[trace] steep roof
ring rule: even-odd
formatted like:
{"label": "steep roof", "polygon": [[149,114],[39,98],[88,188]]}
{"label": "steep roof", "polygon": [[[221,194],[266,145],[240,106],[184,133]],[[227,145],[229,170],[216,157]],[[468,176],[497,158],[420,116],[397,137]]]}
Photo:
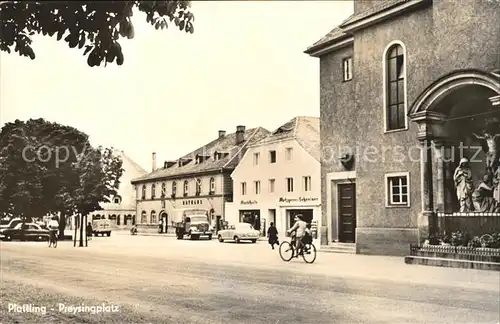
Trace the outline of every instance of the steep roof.
{"label": "steep roof", "polygon": [[348,34],[344,33],[340,27],[336,27],[328,33],[319,40],[305,50],[305,54],[306,53],[314,52],[315,50],[325,46],[331,43],[333,43],[341,39],[345,38],[349,36]]}
{"label": "steep roof", "polygon": [[314,158],[320,162],[320,121],[318,117],[302,116],[298,116],[279,127],[270,134],[252,146],[258,146],[277,141],[292,139],[294,139]]}
{"label": "steep roof", "polygon": [[[236,146],[236,133],[232,133],[218,138],[199,148],[194,151],[187,154],[174,161],[176,163],[171,166],[166,168],[162,167],[153,172],[147,174],[141,177],[132,180],[132,183],[142,182],[155,179],[174,177],[196,173],[217,171],[224,168],[229,169],[234,168],[239,162],[247,146],[255,143],[268,135],[269,131],[261,127],[255,128],[244,130],[244,141]],[[203,162],[197,163],[196,156],[205,156],[206,158]],[[225,153],[219,159],[214,159],[214,153]],[[180,166],[178,160],[185,160],[187,164]]]}
{"label": "steep roof", "polygon": [[396,6],[408,1],[409,0],[385,0],[376,5],[365,10],[351,15],[340,24],[319,40],[309,47],[304,51],[306,54],[310,54],[328,45],[335,43],[340,40],[351,36],[351,35],[344,32],[343,30],[346,26],[358,21],[362,19],[376,14],[382,11],[388,10]]}
{"label": "steep roof", "polygon": [[115,150],[114,154],[121,157],[124,162],[127,161],[131,165],[140,173],[146,174],[148,172],[143,168],[127,155],[125,154],[123,150]]}
{"label": "steep roof", "polygon": [[341,23],[340,27],[343,27],[349,24],[353,23],[362,19],[370,16],[382,11],[387,10],[395,6],[405,2],[408,2],[408,0],[387,0],[383,1],[380,1],[380,3],[361,12],[352,15],[347,19],[343,22]]}

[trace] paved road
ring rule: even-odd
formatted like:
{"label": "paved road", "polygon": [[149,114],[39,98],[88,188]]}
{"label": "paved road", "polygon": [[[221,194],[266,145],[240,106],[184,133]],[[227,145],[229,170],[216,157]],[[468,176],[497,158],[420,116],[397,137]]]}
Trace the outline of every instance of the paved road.
{"label": "paved road", "polygon": [[[311,265],[298,259],[286,264],[263,242],[239,245],[214,241],[178,241],[173,238],[118,235],[94,239],[88,248],[73,248],[70,242],[60,242],[58,249],[48,249],[44,243],[18,242],[1,243],[1,292],[0,322],[7,323],[273,323],[499,323],[499,309],[500,278],[498,272],[426,267],[405,265],[401,258],[330,254],[318,254],[317,262]],[[102,305],[118,307],[118,311],[91,315],[89,308],[86,312],[68,313],[71,309],[58,310],[61,303],[66,306],[95,306]],[[8,311],[9,304],[40,306],[46,306],[46,314],[32,312],[18,313]]]}

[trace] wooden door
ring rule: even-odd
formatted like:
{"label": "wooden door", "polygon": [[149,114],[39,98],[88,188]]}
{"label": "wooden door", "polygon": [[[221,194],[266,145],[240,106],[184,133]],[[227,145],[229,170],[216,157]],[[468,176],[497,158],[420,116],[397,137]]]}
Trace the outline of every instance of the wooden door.
{"label": "wooden door", "polygon": [[347,184],[338,184],[338,206],[339,228],[339,241],[347,243],[355,243],[356,215],[356,198],[355,183],[351,183]]}

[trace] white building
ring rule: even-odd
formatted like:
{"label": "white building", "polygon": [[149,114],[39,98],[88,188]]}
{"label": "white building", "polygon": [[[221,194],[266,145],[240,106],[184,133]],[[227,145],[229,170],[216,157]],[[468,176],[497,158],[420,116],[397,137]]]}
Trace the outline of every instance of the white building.
{"label": "white building", "polygon": [[[110,203],[100,203],[102,210],[94,211],[86,217],[88,221],[99,219],[111,219],[114,228],[131,228],[136,222],[136,193],[134,185],[131,184],[131,180],[147,174],[147,171],[140,166],[123,152],[123,151],[115,150],[114,154],[122,159],[123,162],[122,167],[124,170],[120,180],[120,184],[116,196],[112,197]],[[71,224],[74,225],[74,219]]]}
{"label": "white building", "polygon": [[296,214],[302,214],[307,222],[312,223],[313,227],[321,228],[321,183],[319,117],[296,117],[256,144],[249,146],[241,161],[232,173],[234,193],[234,199],[232,203],[226,205],[226,219],[231,225],[240,222],[249,222],[264,235],[270,222],[274,222],[278,230],[280,238],[284,236],[287,229],[293,225],[293,219]]}

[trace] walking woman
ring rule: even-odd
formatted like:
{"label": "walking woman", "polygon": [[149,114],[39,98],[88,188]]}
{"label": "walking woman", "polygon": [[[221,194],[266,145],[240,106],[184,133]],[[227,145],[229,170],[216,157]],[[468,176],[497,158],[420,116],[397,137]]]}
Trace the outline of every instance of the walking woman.
{"label": "walking woman", "polygon": [[268,241],[274,251],[274,244],[279,245],[278,236],[278,232],[272,221],[268,230]]}

